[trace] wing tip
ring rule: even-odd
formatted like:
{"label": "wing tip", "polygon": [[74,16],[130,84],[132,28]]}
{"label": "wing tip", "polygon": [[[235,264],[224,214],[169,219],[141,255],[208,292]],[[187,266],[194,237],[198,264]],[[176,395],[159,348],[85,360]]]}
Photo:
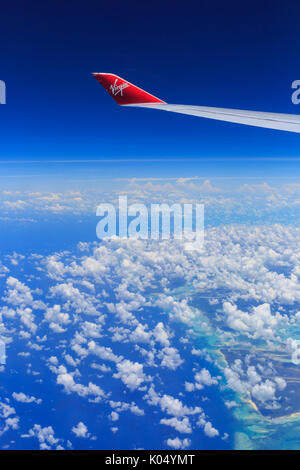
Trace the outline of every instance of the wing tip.
{"label": "wing tip", "polygon": [[124,79],[115,74],[103,72],[99,73],[94,72],[92,74],[101,84],[115,100],[119,105],[125,105],[143,103],[165,103],[163,101]]}

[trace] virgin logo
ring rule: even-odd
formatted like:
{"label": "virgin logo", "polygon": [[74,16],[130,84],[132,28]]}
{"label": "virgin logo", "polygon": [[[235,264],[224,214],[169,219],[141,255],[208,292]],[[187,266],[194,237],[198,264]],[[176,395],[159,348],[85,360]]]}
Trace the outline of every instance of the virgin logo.
{"label": "virgin logo", "polygon": [[115,84],[110,85],[110,90],[112,94],[113,95],[115,96],[119,94],[120,93],[122,97],[123,95],[123,90],[128,87],[131,86],[126,83],[125,83],[118,85],[117,84],[118,79],[116,79],[114,83]]}

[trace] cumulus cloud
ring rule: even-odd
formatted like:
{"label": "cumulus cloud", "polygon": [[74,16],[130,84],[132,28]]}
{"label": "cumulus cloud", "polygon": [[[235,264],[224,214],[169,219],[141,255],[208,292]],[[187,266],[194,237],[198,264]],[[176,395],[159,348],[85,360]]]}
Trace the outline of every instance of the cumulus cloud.
{"label": "cumulus cloud", "polygon": [[17,279],[11,276],[9,276],[6,281],[7,290],[4,297],[2,299],[3,301],[15,306],[24,306],[33,304],[33,298],[30,289],[23,283]]}
{"label": "cumulus cloud", "polygon": [[188,434],[192,433],[192,429],[188,417],[185,417],[181,419],[175,417],[173,418],[168,418],[170,419],[165,418],[161,419],[160,422],[162,424],[173,427],[173,428],[179,432]]}
{"label": "cumulus cloud", "polygon": [[154,387],[152,383],[147,393],[144,397],[148,404],[155,406],[159,406],[161,410],[166,412],[167,414],[172,415],[176,417],[183,417],[187,415],[194,415],[198,414],[202,412],[202,407],[189,407],[183,404],[181,400],[172,396],[165,394],[161,395],[156,392]]}
{"label": "cumulus cloud", "polygon": [[273,315],[269,304],[265,303],[258,306],[252,307],[250,313],[239,310],[236,306],[228,302],[224,302],[223,306],[223,310],[226,316],[227,325],[234,330],[247,333],[256,338],[262,337],[265,338],[274,338],[274,333],[278,324],[285,319],[278,312]]}
{"label": "cumulus cloud", "polygon": [[209,437],[215,437],[219,435],[219,431],[215,428],[212,425],[209,421],[205,423],[204,428],[204,433]]}
{"label": "cumulus cloud", "polygon": [[181,440],[181,439],[177,437],[173,439],[169,438],[166,442],[168,446],[174,449],[184,449],[188,448],[191,444],[191,440],[186,438],[185,438]]}
{"label": "cumulus cloud", "polygon": [[174,370],[178,368],[184,362],[181,358],[176,348],[172,347],[165,347],[159,352],[158,356],[161,360],[161,366],[166,367],[172,370]]}
{"label": "cumulus cloud", "polygon": [[170,345],[169,335],[163,323],[162,322],[158,322],[153,331],[153,335],[156,341],[159,342],[162,346],[167,347]]}
{"label": "cumulus cloud", "polygon": [[76,436],[78,438],[82,438],[84,439],[89,437],[90,435],[90,434],[87,427],[83,422],[79,422],[78,424],[72,427],[72,431]]}
{"label": "cumulus cloud", "polygon": [[114,411],[110,415],[112,420],[117,420],[119,416],[119,414],[125,411],[129,411],[133,413],[134,415],[139,416],[144,416],[145,414],[144,410],[140,408],[136,404],[135,402],[128,403],[124,402],[120,402],[120,401],[116,402],[110,399],[109,403],[111,407],[112,407]]}
{"label": "cumulus cloud", "polygon": [[98,386],[91,382],[89,382],[87,386],[79,383],[76,383],[74,379],[72,374],[67,372],[67,369],[63,366],[56,368],[52,365],[51,370],[57,374],[57,384],[64,386],[64,391],[68,394],[75,393],[83,397],[94,397],[94,401],[101,401],[105,396],[104,391]]}
{"label": "cumulus cloud", "polygon": [[[77,252],[56,253],[45,260],[37,255],[31,257],[38,271],[32,277],[8,276],[2,300],[5,305],[0,309],[0,333],[11,331],[11,340],[23,341],[21,351],[31,356],[26,367],[31,374],[38,354],[56,376],[58,391],[69,394],[74,393],[91,402],[103,400],[112,407],[108,427],[124,411],[143,417],[148,410],[143,405],[155,406],[154,415],[163,426],[168,426],[180,433],[190,434],[197,420],[205,435],[212,438],[220,435],[214,424],[214,416],[207,417],[199,406],[191,406],[192,396],[187,393],[215,386],[226,387],[271,411],[280,405],[287,387],[286,381],[276,369],[276,359],[267,356],[266,351],[284,352],[297,365],[300,347],[293,333],[293,325],[300,325],[299,301],[300,257],[298,228],[280,226],[258,227],[232,226],[208,227],[205,248],[202,254],[184,251],[179,243],[172,241],[157,243],[118,239],[82,245]],[[218,362],[219,355],[211,352],[211,343],[197,350],[193,338],[203,331],[208,339],[211,333],[222,346],[224,357]],[[177,378],[180,369],[180,389],[174,393],[164,378],[170,374]],[[28,286],[41,279],[46,303],[35,300],[39,293]],[[35,397],[30,393],[15,393],[13,399],[34,404]],[[55,352],[49,353],[48,337],[52,341],[53,333],[58,333]],[[237,359],[240,344],[250,353]],[[111,377],[122,382],[116,387],[107,387]],[[228,409],[238,406],[238,399],[225,402]],[[203,296],[203,309],[196,306],[199,293]],[[125,403],[126,396],[133,396],[129,392],[134,391],[134,402]],[[192,362],[188,372],[184,367]],[[13,413],[8,419],[17,418]],[[11,425],[18,426],[17,419]]]}
{"label": "cumulus cloud", "polygon": [[217,385],[218,383],[218,379],[214,377],[212,377],[208,369],[204,368],[197,372],[194,377],[195,379],[195,383],[185,382],[185,387],[186,391],[191,392],[195,390],[200,390],[204,388],[206,386]]}
{"label": "cumulus cloud", "polygon": [[15,409],[7,403],[0,402],[0,436],[1,436],[6,432],[11,429],[16,431],[19,427],[19,422],[20,420],[16,413]]}
{"label": "cumulus cloud", "polygon": [[[227,386],[233,390],[243,395],[250,393],[252,399],[259,403],[267,409],[276,409],[280,408],[278,392],[283,391],[286,386],[286,381],[280,377],[272,377],[272,380],[270,379],[263,380],[262,378],[254,366],[249,365],[245,371],[242,367],[242,364],[240,360],[236,360],[231,368],[227,367],[223,370],[227,381]],[[228,408],[237,406],[236,402],[227,402],[225,403]],[[273,370],[269,371],[273,374]]]}
{"label": "cumulus cloud", "polygon": [[145,374],[143,370],[143,365],[137,362],[133,362],[127,359],[125,359],[120,362],[116,364],[117,370],[118,372],[113,374],[113,377],[120,378],[125,385],[132,391],[138,388],[144,381],[148,381],[150,379]]}
{"label": "cumulus cloud", "polygon": [[197,424],[200,427],[202,427],[204,432],[206,436],[211,438],[215,437],[219,435],[219,431],[217,429],[213,427],[212,423],[208,420],[207,419],[204,413],[202,413],[199,417]]}
{"label": "cumulus cloud", "polygon": [[45,321],[49,323],[50,328],[54,331],[60,333],[65,331],[67,330],[63,329],[62,325],[66,325],[71,322],[69,314],[65,313],[61,311],[61,306],[56,304],[52,307],[46,308],[46,310],[44,316]]}
{"label": "cumulus cloud", "polygon": [[40,404],[42,403],[42,399],[38,399],[33,396],[31,396],[27,395],[22,392],[16,393],[18,392],[14,392],[13,391],[12,396],[16,401],[24,403],[33,403]]}
{"label": "cumulus cloud", "polygon": [[26,438],[35,437],[38,439],[41,451],[42,450],[60,449],[63,448],[57,444],[61,441],[61,440],[55,437],[53,428],[50,426],[42,427],[42,426],[38,424],[34,424],[34,425],[28,432],[28,434],[24,434],[20,437]]}

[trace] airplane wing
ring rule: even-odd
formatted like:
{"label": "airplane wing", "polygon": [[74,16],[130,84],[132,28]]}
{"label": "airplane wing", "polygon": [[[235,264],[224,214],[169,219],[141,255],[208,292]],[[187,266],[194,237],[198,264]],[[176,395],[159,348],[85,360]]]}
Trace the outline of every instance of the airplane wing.
{"label": "airplane wing", "polygon": [[99,81],[120,106],[127,106],[140,107],[167,111],[207,118],[217,120],[279,130],[300,133],[300,116],[292,114],[284,114],[263,112],[224,108],[184,105],[169,104],[150,94],[136,86],[116,75],[108,73],[94,73],[95,78]]}

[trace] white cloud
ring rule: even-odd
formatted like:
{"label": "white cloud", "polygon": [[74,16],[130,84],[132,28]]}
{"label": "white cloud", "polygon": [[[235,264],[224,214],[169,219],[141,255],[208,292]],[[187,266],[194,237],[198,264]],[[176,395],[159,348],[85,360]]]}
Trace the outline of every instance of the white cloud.
{"label": "white cloud", "polygon": [[119,418],[119,414],[117,412],[113,411],[110,413],[110,417],[111,421],[117,421]]}
{"label": "white cloud", "polygon": [[181,440],[181,439],[177,437],[173,439],[169,438],[166,442],[168,446],[174,449],[185,449],[191,446],[191,440],[186,438],[185,438]]}
{"label": "white cloud", "polygon": [[231,304],[228,302],[224,302],[223,306],[223,310],[226,316],[227,323],[229,327],[235,330],[251,334],[255,338],[274,338],[274,331],[278,324],[285,319],[278,313],[272,316],[270,305],[266,303],[251,308],[252,311],[249,313],[239,310],[236,306]]}
{"label": "white cloud", "polygon": [[219,431],[212,426],[211,421],[210,423],[209,421],[205,423],[204,428],[204,433],[209,437],[215,437],[219,435]]}
{"label": "white cloud", "polygon": [[179,432],[184,433],[192,433],[192,429],[188,418],[186,417],[179,419],[175,417],[173,418],[166,419],[166,418],[160,420],[160,423],[172,427]]}
{"label": "white cloud", "polygon": [[162,395],[158,394],[155,390],[153,385],[151,385],[147,393],[144,398],[145,398],[148,404],[155,406],[160,406],[161,410],[166,412],[167,414],[172,415],[178,417],[183,417],[187,415],[193,415],[198,414],[202,412],[202,407],[196,407],[192,408],[185,405],[178,399],[166,394]]}
{"label": "white cloud", "polygon": [[44,318],[48,323],[58,325],[56,326],[66,325],[71,322],[69,314],[61,312],[61,306],[56,304],[52,307],[47,308],[44,315]]}
{"label": "white cloud", "polygon": [[24,438],[35,437],[38,439],[40,445],[40,449],[43,450],[50,450],[54,448],[58,449],[58,444],[60,440],[60,439],[56,438],[52,426],[44,427],[44,429],[41,425],[37,424],[34,424],[33,428],[31,428],[28,432],[28,434],[24,434],[20,436]]}
{"label": "white cloud", "polygon": [[195,383],[187,382],[185,382],[185,388],[187,392],[191,392],[196,390],[200,390],[204,388],[204,386],[218,385],[218,379],[214,377],[212,377],[208,369],[204,368],[202,368],[198,373],[197,371],[194,377],[195,379]]}
{"label": "white cloud", "polygon": [[199,418],[197,422],[197,425],[203,428],[205,435],[211,438],[215,437],[219,435],[219,431],[215,428],[213,426],[211,422],[207,420],[207,419],[204,413],[202,413]]}
{"label": "white cloud", "polygon": [[4,427],[3,425],[0,429],[0,436],[1,436],[6,432],[11,429],[16,431],[19,427],[19,422],[20,420],[18,416],[16,416],[16,412],[14,408],[12,407],[7,403],[1,403],[0,401],[0,417],[3,421]]}
{"label": "white cloud", "polygon": [[158,322],[153,331],[153,335],[156,341],[160,343],[163,346],[167,347],[170,345],[169,336],[167,331],[165,328],[163,323],[162,322]]}
{"label": "white cloud", "polygon": [[[127,411],[143,417],[145,413],[140,406],[141,394],[149,405],[157,407],[157,420],[179,432],[190,433],[200,414],[202,431],[209,437],[219,436],[219,432],[214,426],[214,416],[207,418],[199,406],[190,406],[192,397],[183,391],[193,391],[220,384],[254,400],[257,405],[270,409],[280,406],[280,396],[286,388],[286,382],[271,364],[272,359],[253,361],[246,357],[238,360],[225,356],[229,365],[217,373],[224,375],[226,383],[203,366],[208,360],[215,371],[217,366],[216,357],[208,348],[196,349],[192,344],[195,324],[209,335],[211,327],[225,349],[238,348],[241,339],[252,346],[251,356],[256,354],[256,344],[265,349],[287,352],[297,364],[300,347],[292,332],[292,327],[300,323],[299,305],[300,253],[298,240],[300,230],[284,226],[257,227],[233,225],[207,229],[205,250],[202,254],[183,251],[180,243],[168,241],[156,244],[116,239],[98,244],[85,245],[79,255],[71,252],[57,254],[45,263],[38,257],[32,258],[38,269],[36,278],[27,276],[25,283],[11,276],[7,279],[6,290],[2,300],[8,304],[0,310],[0,334],[3,326],[12,331],[11,336],[22,340],[22,351],[30,348],[32,364],[37,354],[42,357],[56,354],[44,361],[57,376],[58,390],[67,393],[75,393],[89,401],[122,401],[112,410],[111,417]],[[169,383],[162,380],[166,372],[162,367],[169,368],[173,376],[180,366],[181,389],[173,396]],[[50,330],[61,333],[52,354],[49,351],[48,342],[42,338],[48,323]],[[112,376],[123,383],[121,399],[116,387],[105,393],[97,383],[106,383]],[[193,295],[200,292],[209,293],[206,299],[210,313],[195,307]],[[48,305],[37,302],[35,298],[40,293],[27,287],[40,279]],[[188,354],[193,363],[188,375],[182,365]],[[35,398],[29,393],[23,396],[15,392],[21,401],[32,403]],[[185,341],[178,340],[176,324],[185,323],[180,332]],[[132,396],[128,391],[134,391],[135,402],[124,403],[125,396]],[[239,399],[225,402],[228,409],[238,406]],[[46,274],[49,278],[49,286],[43,281]],[[32,366],[25,364],[31,374]],[[36,320],[44,317],[45,323]],[[195,378],[190,379],[191,369]],[[16,419],[14,414],[6,418]],[[72,368],[70,373],[65,366]]]}
{"label": "white cloud", "polygon": [[266,380],[266,381],[260,384],[255,384],[251,391],[253,397],[259,401],[263,403],[275,400],[275,396],[276,388],[275,384],[269,380]]}
{"label": "white cloud", "polygon": [[40,404],[42,403],[42,399],[38,399],[33,396],[31,396],[27,395],[22,392],[16,393],[18,392],[14,392],[13,391],[12,396],[16,401],[24,403],[33,403]]}
{"label": "white cloud", "polygon": [[72,393],[76,393],[80,396],[85,397],[94,397],[94,401],[101,401],[105,396],[104,391],[98,386],[91,382],[89,382],[87,386],[75,382],[72,374],[67,372],[66,368],[63,366],[58,367],[60,368],[55,369],[52,367],[53,372],[57,373],[57,384],[64,386],[64,391],[68,394]]}
{"label": "white cloud", "polygon": [[117,370],[118,372],[112,375],[115,378],[120,378],[125,385],[132,391],[139,387],[143,382],[149,380],[149,379],[145,374],[143,370],[143,365],[137,362],[133,362],[127,359],[125,359],[116,364]]}
{"label": "white cloud", "polygon": [[170,347],[165,347],[159,352],[158,356],[161,360],[161,366],[166,367],[172,370],[174,370],[178,368],[184,362],[181,358],[176,348]]}
{"label": "white cloud", "polygon": [[83,422],[79,422],[77,425],[72,427],[72,431],[76,436],[78,438],[87,438],[91,435],[90,434],[87,427]]}

